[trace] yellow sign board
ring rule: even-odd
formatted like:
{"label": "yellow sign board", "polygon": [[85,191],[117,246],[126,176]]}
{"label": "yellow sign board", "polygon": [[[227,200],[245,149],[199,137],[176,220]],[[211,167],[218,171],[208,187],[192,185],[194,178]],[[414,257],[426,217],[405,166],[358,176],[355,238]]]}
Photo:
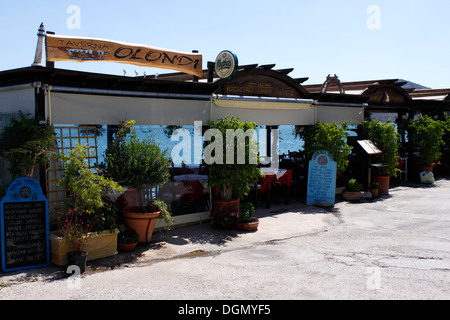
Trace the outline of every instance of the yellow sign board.
{"label": "yellow sign board", "polygon": [[144,67],[170,69],[201,77],[202,75],[202,54],[188,53],[147,46],[99,39],[59,36],[46,34],[46,52],[48,61],[74,61],[78,62],[95,61],[115,62],[135,65]]}

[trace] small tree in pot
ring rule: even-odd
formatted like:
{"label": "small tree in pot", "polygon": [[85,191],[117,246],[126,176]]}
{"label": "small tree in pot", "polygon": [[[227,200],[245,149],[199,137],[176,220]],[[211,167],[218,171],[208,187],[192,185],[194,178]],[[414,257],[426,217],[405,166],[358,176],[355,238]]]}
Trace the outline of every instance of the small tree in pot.
{"label": "small tree in pot", "polygon": [[357,201],[361,200],[363,195],[361,192],[361,186],[356,179],[350,179],[347,183],[345,192],[342,193],[342,197],[344,200],[351,201]]}
{"label": "small tree in pot", "polygon": [[433,171],[434,164],[438,164],[442,154],[442,148],[445,144],[443,138],[445,134],[445,125],[443,121],[433,119],[426,115],[425,116],[421,116],[415,121],[410,120],[408,131],[410,140],[415,147],[419,149],[419,164],[418,162],[419,171]]}
{"label": "small tree in pot", "polygon": [[[135,127],[135,121],[122,122],[120,129],[115,135],[115,139],[111,145],[107,149],[105,158],[106,166],[106,173],[123,186],[132,188],[137,190],[139,207],[135,208],[130,207],[123,210],[124,221],[128,230],[135,230],[139,235],[139,243],[146,243],[150,242],[153,229],[156,223],[156,219],[163,215],[164,220],[171,222],[170,213],[166,210],[162,210],[163,206],[159,202],[153,203],[146,203],[144,194],[146,186],[153,186],[165,184],[170,179],[169,169],[171,161],[167,154],[167,150],[162,150],[152,137],[148,137],[141,139],[138,136]],[[136,222],[139,226],[132,225]]]}
{"label": "small tree in pot", "polygon": [[235,225],[236,229],[240,230],[241,231],[257,231],[258,229],[260,220],[252,216],[255,212],[255,208],[254,206],[251,202],[247,202],[240,205],[240,215]]}
{"label": "small tree in pot", "polygon": [[[261,172],[257,167],[258,160],[257,151],[257,142],[252,134],[258,125],[247,121],[241,123],[238,118],[225,117],[216,121],[210,123],[210,129],[205,136],[205,161],[209,167],[208,183],[214,190],[218,189],[220,196],[213,199],[213,206],[211,213],[213,219],[213,223],[217,222],[226,227],[234,223],[239,214],[240,200],[249,193],[250,189],[247,184],[257,181],[262,176]],[[214,141],[210,140],[214,137]]]}
{"label": "small tree in pot", "polygon": [[375,145],[379,149],[383,152],[381,155],[374,156],[372,160],[386,166],[374,169],[373,176],[373,181],[378,183],[381,185],[379,190],[380,194],[388,194],[390,185],[390,177],[396,177],[400,170],[398,169],[399,163],[399,156],[398,151],[400,143],[400,136],[396,129],[395,125],[389,121],[384,123],[378,120],[373,119],[364,122],[362,128],[362,134],[361,139],[371,140]]}

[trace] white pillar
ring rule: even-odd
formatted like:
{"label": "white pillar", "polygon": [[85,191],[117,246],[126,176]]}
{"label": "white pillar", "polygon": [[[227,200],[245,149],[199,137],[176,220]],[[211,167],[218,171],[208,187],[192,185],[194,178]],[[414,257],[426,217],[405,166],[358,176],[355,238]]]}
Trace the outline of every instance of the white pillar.
{"label": "white pillar", "polygon": [[34,63],[32,64],[33,68],[35,66],[39,66],[43,67],[44,65],[42,62],[42,57],[44,46],[45,29],[43,23],[41,23],[41,24],[38,31],[38,41],[35,56]]}

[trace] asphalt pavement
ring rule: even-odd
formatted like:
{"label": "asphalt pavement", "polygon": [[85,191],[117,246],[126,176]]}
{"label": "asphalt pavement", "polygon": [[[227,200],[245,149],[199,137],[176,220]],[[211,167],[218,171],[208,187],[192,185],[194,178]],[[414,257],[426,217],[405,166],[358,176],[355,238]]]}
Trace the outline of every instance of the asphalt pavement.
{"label": "asphalt pavement", "polygon": [[133,253],[121,253],[114,257],[89,262],[87,272],[80,277],[68,276],[64,268],[55,266],[12,273],[0,273],[0,300],[151,300],[325,300],[426,300],[430,299],[445,300],[450,299],[450,179],[440,179],[433,185],[410,184],[391,188],[389,196],[353,203],[339,200],[334,207],[328,209],[305,205],[302,201],[257,210],[256,215],[261,221],[258,232],[249,233],[233,230],[217,230],[207,223],[155,234],[150,245],[140,245]]}

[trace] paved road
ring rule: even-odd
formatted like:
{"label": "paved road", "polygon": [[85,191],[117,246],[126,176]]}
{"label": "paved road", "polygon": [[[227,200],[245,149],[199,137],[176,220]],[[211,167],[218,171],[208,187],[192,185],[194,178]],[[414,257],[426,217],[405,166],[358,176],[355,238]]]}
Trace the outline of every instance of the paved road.
{"label": "paved road", "polygon": [[257,214],[261,219],[260,231],[253,233],[242,233],[234,231],[219,231],[206,224],[175,230],[164,236],[155,236],[155,243],[148,247],[141,247],[132,255],[120,255],[113,258],[90,263],[88,272],[79,279],[67,278],[61,268],[53,267],[13,274],[0,274],[0,299],[53,299],[60,300],[83,299],[139,299],[239,300],[358,299],[450,299],[450,180],[439,180],[433,187],[398,187],[391,189],[390,196],[371,202],[352,203],[340,202],[331,210],[306,206],[300,203],[275,207],[269,210],[258,210]]}

